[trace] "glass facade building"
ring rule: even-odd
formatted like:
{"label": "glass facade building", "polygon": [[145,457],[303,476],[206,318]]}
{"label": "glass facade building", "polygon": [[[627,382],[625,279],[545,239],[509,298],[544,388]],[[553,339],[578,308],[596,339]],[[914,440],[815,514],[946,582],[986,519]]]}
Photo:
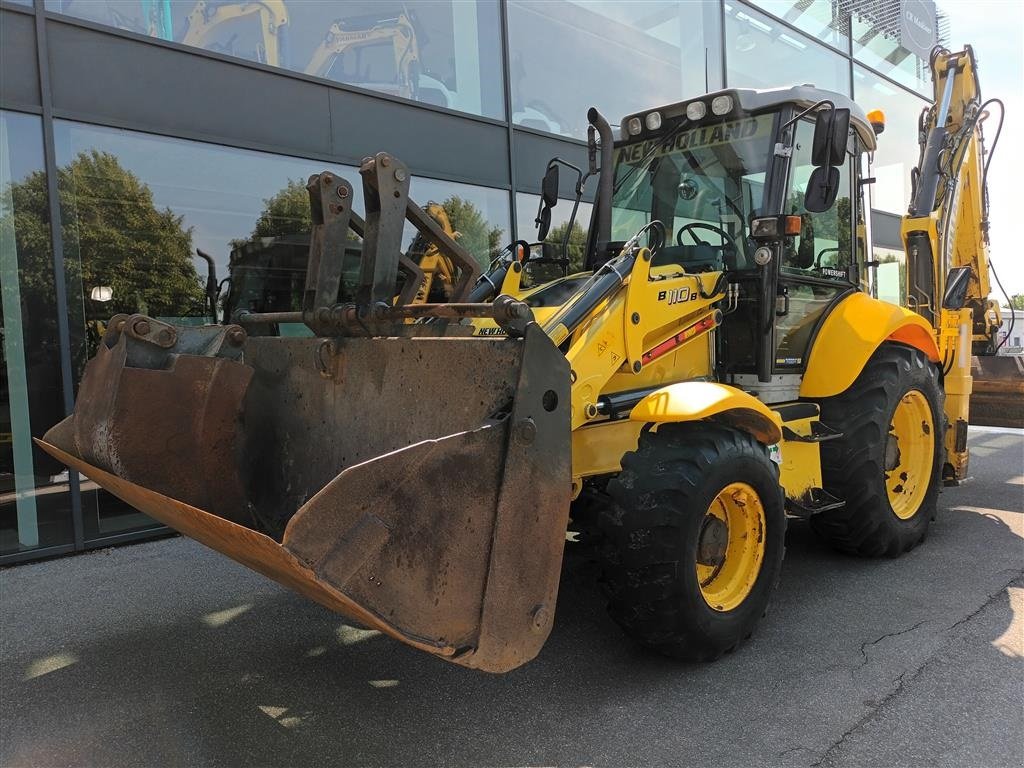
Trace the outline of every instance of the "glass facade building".
{"label": "glass facade building", "polygon": [[[852,96],[866,109],[884,109],[889,121],[875,156],[872,198],[876,254],[885,263],[885,291],[898,291],[901,254],[897,222],[909,196],[910,170],[917,163],[917,119],[929,96],[927,63],[896,25],[901,0],[460,0],[34,0],[0,1],[0,564],[163,534],[167,530],[49,458],[32,443],[70,411],[84,367],[113,313],[142,312],[178,322],[205,322],[206,263],[195,252],[209,253],[220,277],[227,275],[229,262],[274,246],[304,252],[309,223],[304,180],[313,173],[331,169],[359,186],[359,159],[384,149],[403,159],[413,171],[412,198],[442,204],[467,247],[483,262],[514,237],[532,239],[541,178],[548,159],[557,155],[585,167],[586,110],[595,105],[614,123],[624,114],[724,87],[766,88],[807,82]],[[581,228],[565,233],[571,203],[554,209],[552,237],[568,234],[571,254],[581,248],[593,188],[580,205]],[[572,199],[572,174],[563,174],[562,198]]]}

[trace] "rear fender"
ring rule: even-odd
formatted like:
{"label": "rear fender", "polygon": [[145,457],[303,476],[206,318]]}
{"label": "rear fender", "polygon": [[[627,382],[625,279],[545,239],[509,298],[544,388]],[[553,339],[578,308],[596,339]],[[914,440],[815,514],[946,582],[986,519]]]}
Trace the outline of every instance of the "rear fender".
{"label": "rear fender", "polygon": [[652,423],[665,423],[710,420],[722,423],[749,433],[766,446],[777,443],[782,439],[781,426],[778,415],[755,397],[734,387],[714,382],[691,381],[672,384],[662,388],[644,397],[630,412],[630,420]]}
{"label": "rear fender", "polygon": [[897,342],[919,349],[934,363],[939,363],[940,359],[932,328],[924,318],[909,310],[858,292],[841,301],[827,317],[813,341],[799,395],[806,398],[818,398],[834,396],[848,389],[854,382],[878,347],[885,341]]}

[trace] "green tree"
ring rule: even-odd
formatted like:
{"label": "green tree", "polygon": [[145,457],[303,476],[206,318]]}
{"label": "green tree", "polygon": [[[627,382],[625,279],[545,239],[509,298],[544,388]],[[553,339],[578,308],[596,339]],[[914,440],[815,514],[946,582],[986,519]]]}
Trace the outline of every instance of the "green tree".
{"label": "green tree", "polygon": [[500,227],[492,227],[473,203],[453,194],[441,204],[448,216],[453,229],[461,234],[458,242],[477,258],[479,262],[485,266],[490,263],[493,255],[500,247],[504,230]]}
{"label": "green tree", "polygon": [[1012,308],[1020,310],[1024,310],[1024,294],[1015,294],[1010,299]]}

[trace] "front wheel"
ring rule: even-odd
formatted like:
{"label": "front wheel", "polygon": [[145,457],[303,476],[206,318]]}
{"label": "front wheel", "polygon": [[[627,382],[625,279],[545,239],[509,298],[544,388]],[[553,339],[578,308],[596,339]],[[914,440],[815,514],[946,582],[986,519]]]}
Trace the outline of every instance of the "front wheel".
{"label": "front wheel", "polygon": [[811,529],[840,551],[863,556],[898,556],[923,540],[936,508],[943,457],[943,395],[936,368],[919,350],[895,344],[883,344],[873,355],[856,381],[845,392],[821,402],[821,421],[845,434],[841,439],[821,443],[822,476],[826,490],[847,502],[844,507],[811,517]]}
{"label": "front wheel", "polygon": [[706,422],[683,424],[667,424],[641,435],[637,450],[623,456],[621,473],[607,485],[613,503],[601,511],[602,575],[612,618],[636,641],[666,655],[691,661],[711,661],[749,637],[765,611],[781,570],[786,522],[777,468],[765,447],[747,433]]}

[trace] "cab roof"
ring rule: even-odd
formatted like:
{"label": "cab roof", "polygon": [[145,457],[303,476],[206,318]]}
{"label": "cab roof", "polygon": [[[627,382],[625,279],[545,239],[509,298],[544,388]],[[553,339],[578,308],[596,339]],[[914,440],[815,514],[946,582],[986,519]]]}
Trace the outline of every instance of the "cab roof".
{"label": "cab roof", "polygon": [[[666,117],[672,118],[684,114],[687,104],[699,100],[709,103],[717,96],[729,95],[734,98],[743,112],[755,112],[787,104],[794,104],[800,109],[806,109],[823,100],[831,100],[838,109],[850,109],[851,123],[866,150],[873,151],[876,147],[876,137],[863,109],[846,95],[805,84],[795,86],[771,89],[727,88],[660,107],[656,107],[628,115],[622,119],[620,126],[624,126],[631,117],[643,117],[650,112],[659,111]],[[626,140],[624,129],[620,127],[621,139]]]}

